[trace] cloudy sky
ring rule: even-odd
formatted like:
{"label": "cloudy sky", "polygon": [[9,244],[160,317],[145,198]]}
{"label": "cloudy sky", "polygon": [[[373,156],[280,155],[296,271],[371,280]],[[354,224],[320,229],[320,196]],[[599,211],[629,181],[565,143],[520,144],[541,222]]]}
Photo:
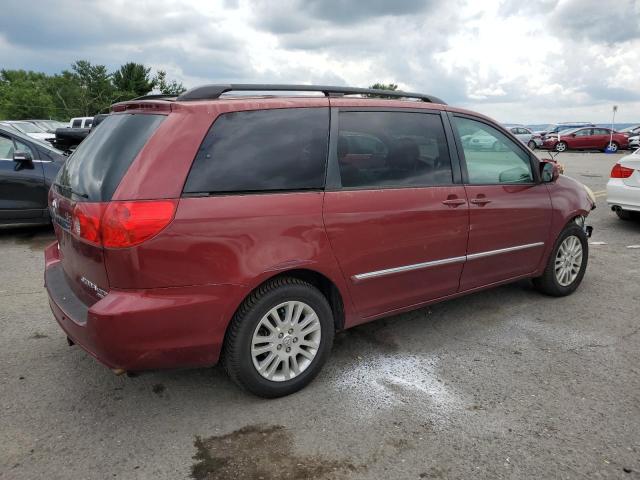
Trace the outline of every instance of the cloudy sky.
{"label": "cloudy sky", "polygon": [[430,93],[454,105],[467,107],[506,122],[538,123],[573,120],[603,122],[610,119],[612,104],[619,104],[618,121],[640,123],[640,0],[366,0],[296,0],[88,1],[71,0],[42,2],[39,6],[23,1],[4,0],[0,21],[0,68],[22,68],[54,73],[68,67],[75,59],[85,59],[114,68],[127,61],[141,62],[155,69],[163,69],[189,87],[205,83],[241,82],[308,83],[366,86],[376,82],[397,83],[402,89]]}

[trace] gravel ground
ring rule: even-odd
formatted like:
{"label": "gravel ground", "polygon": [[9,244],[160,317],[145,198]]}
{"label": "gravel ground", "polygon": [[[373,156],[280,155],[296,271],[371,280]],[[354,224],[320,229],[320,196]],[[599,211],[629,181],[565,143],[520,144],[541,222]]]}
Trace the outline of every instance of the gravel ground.
{"label": "gravel ground", "polygon": [[[557,299],[542,297],[524,281],[365,325],[337,335],[333,355],[322,373],[308,388],[290,397],[267,401],[240,393],[219,368],[145,373],[135,378],[117,377],[77,348],[70,348],[50,313],[42,283],[43,247],[54,238],[48,230],[2,231],[0,239],[0,479],[95,479],[264,478],[324,478],[328,479],[395,478],[640,478],[640,249],[627,248],[640,243],[640,222],[622,222],[606,207],[604,195],[598,195],[598,208],[588,220],[595,229],[591,254],[585,281],[573,296]],[[570,175],[602,193],[616,155],[566,153],[559,157]]]}

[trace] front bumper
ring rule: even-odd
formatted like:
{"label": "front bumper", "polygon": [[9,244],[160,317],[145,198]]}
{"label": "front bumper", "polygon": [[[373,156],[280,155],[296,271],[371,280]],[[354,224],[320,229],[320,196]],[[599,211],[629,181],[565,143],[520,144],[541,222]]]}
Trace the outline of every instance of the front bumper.
{"label": "front bumper", "polygon": [[623,210],[636,211],[640,211],[640,187],[629,186],[624,183],[622,179],[614,178],[608,180],[606,189],[607,193],[607,202],[609,206],[613,208],[618,207]]}
{"label": "front bumper", "polygon": [[213,365],[218,361],[227,325],[237,306],[234,302],[240,302],[245,292],[245,287],[236,285],[211,285],[133,290],[110,290],[106,296],[92,305],[87,305],[75,295],[69,284],[60,261],[56,242],[45,249],[45,284],[49,297],[50,306],[56,320],[72,342],[78,345],[109,368],[132,371],[149,369],[204,366]]}

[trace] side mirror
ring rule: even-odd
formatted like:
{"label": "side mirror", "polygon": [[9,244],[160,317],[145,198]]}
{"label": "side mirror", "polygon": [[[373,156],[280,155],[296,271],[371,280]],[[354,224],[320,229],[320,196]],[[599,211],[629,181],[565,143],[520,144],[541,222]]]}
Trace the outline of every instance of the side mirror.
{"label": "side mirror", "polygon": [[548,161],[542,160],[540,163],[540,168],[541,178],[543,183],[548,183],[555,182],[558,178],[560,174],[560,168],[557,162],[552,161]]}
{"label": "side mirror", "polygon": [[572,135],[571,133],[571,137],[574,137],[575,139],[576,135],[574,132]]}
{"label": "side mirror", "polygon": [[13,160],[14,162],[23,163],[28,163],[33,161],[33,159],[31,153],[26,151],[15,151],[13,154]]}

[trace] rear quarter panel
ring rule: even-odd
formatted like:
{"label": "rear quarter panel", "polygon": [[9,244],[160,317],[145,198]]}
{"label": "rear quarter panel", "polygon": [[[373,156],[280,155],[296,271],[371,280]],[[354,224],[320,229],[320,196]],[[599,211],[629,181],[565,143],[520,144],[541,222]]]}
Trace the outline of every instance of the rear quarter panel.
{"label": "rear quarter panel", "polygon": [[[105,249],[105,259],[111,287],[122,289],[172,287],[214,284],[231,284],[245,286],[245,295],[269,278],[285,271],[296,269],[309,269],[322,274],[332,280],[342,294],[347,320],[353,311],[344,280],[329,244],[322,220],[323,192],[294,192],[253,195],[227,195],[181,199],[173,222],[156,237],[136,247],[125,249]],[[243,298],[229,300],[235,304],[234,311]]]}

